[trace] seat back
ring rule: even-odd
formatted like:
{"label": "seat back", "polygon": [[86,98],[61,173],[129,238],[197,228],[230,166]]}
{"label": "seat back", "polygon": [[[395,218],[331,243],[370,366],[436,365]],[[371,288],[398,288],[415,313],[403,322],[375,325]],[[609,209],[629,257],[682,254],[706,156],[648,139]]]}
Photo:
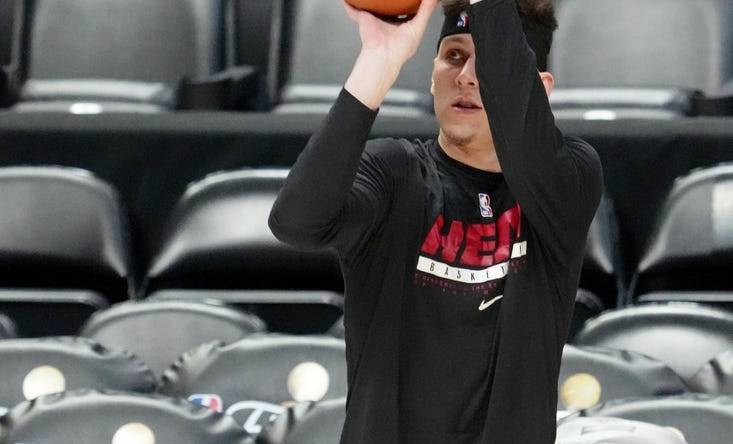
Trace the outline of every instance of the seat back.
{"label": "seat back", "polygon": [[5,314],[0,313],[0,339],[10,339],[16,337],[16,328],[14,323],[11,319],[4,315]]}
{"label": "seat back", "polygon": [[151,82],[175,82],[182,76],[206,76],[222,68],[223,20],[223,2],[218,0],[159,0],[152,2],[141,0],[27,0],[26,21],[27,77],[37,79],[112,79]]}
{"label": "seat back", "polygon": [[599,347],[578,347],[566,345],[563,352],[558,388],[558,410],[581,410],[609,400],[634,397],[648,397],[679,394],[686,392],[685,384],[680,377],[665,364],[635,352],[616,350]]}
{"label": "seat back", "polygon": [[0,288],[90,289],[98,291],[112,300],[126,299],[131,291],[132,271],[128,240],[128,222],[117,192],[109,185],[83,170],[59,167],[0,167],[0,241],[0,266],[13,272],[3,273],[0,279]]}
{"label": "seat back", "polygon": [[3,442],[15,443],[54,444],[146,443],[209,444],[243,444],[247,442],[245,433],[232,419],[184,401],[159,396],[107,391],[78,390],[70,392],[44,396],[33,402],[22,403],[12,410],[1,421],[6,430]]}
{"label": "seat back", "polygon": [[230,345],[212,344],[205,345],[185,355],[170,369],[163,374],[161,392],[168,395],[185,398],[231,415],[253,436],[260,433],[264,425],[284,411],[284,407],[295,402],[316,401],[346,396],[345,347],[343,341],[333,338],[312,336],[252,335]]}
{"label": "seat back", "polygon": [[730,350],[724,351],[704,365],[699,371],[686,381],[689,388],[693,391],[717,395],[729,395],[733,396],[733,347]]}
{"label": "seat back", "polygon": [[688,444],[680,432],[676,430],[638,421],[633,421],[616,418],[595,417],[591,418],[580,417],[564,422],[558,425],[556,444],[605,444],[609,443],[620,444],[639,444],[643,443],[666,444]]}
{"label": "seat back", "polygon": [[146,301],[120,303],[106,310],[99,312],[89,319],[79,335],[91,338],[107,346],[128,350],[140,357],[157,375],[161,375],[181,354],[198,346],[212,341],[233,342],[251,333],[265,331],[265,325],[259,318],[219,304],[181,301]]}
{"label": "seat back", "polygon": [[147,292],[162,289],[313,289],[343,291],[343,282],[336,254],[332,251],[305,252],[297,250],[277,240],[268,227],[267,220],[273,203],[287,175],[287,170],[243,170],[213,174],[189,186],[170,218],[167,231],[147,273]]}
{"label": "seat back", "polygon": [[9,408],[25,400],[31,400],[41,395],[82,388],[123,390],[150,393],[156,389],[157,385],[153,374],[143,362],[127,351],[107,348],[94,341],[85,338],[67,337],[53,337],[40,339],[11,339],[0,341],[0,373],[2,377],[0,384],[0,406]]}
{"label": "seat back", "polygon": [[680,431],[689,443],[702,444],[718,444],[730,441],[731,425],[733,421],[733,397],[704,395],[700,394],[686,394],[677,396],[639,399],[610,401],[587,411],[587,415],[593,417],[613,417],[649,423],[665,427],[672,427]]}
{"label": "seat back", "polygon": [[729,163],[713,167],[696,170],[685,176],[677,179],[658,215],[656,224],[644,253],[637,267],[633,285],[630,290],[633,297],[656,291],[733,291],[733,286],[728,271],[733,265],[733,208],[730,204],[733,199],[733,164]]}
{"label": "seat back", "polygon": [[[730,43],[733,39],[733,3],[727,0],[649,0],[642,2],[634,0],[564,0],[558,3],[557,16],[560,26],[555,35],[549,64],[559,87],[675,87],[701,90],[710,95],[733,95],[733,53],[730,49]],[[680,29],[696,29],[695,33],[681,33]]]}
{"label": "seat back", "polygon": [[589,229],[584,259],[580,277],[579,288],[589,291],[599,297],[606,307],[616,307],[624,294],[625,271],[622,260],[621,242],[619,236],[617,216],[612,202],[608,196],[604,196],[601,200],[598,208]]}
{"label": "seat back", "polygon": [[[282,85],[281,102],[285,105],[278,108],[279,112],[287,111],[287,106],[300,105],[290,111],[308,112],[309,108],[315,112],[321,112],[335,100],[355,61],[361,46],[357,25],[347,16],[341,3],[328,0],[296,0],[288,3],[284,19],[284,41],[281,66],[284,77],[280,80]],[[443,17],[441,8],[437,8],[429,24],[423,41],[414,57],[405,64],[394,86],[385,99],[384,108],[395,107],[394,112],[402,114],[417,110],[423,113],[432,113],[432,98],[429,91],[431,74]]]}
{"label": "seat back", "polygon": [[684,379],[691,377],[702,366],[720,353],[733,347],[733,314],[723,310],[694,304],[652,304],[609,311],[587,322],[582,330],[575,336],[574,345],[597,346],[642,353],[666,364]]}

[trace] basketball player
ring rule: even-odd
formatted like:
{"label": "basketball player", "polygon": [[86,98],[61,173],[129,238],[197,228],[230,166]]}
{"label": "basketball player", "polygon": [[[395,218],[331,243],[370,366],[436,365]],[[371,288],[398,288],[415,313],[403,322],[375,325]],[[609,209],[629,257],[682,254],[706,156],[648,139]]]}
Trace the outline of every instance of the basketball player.
{"label": "basketball player", "polygon": [[334,106],[295,163],[270,215],[270,227],[279,239],[302,248],[334,247],[339,255],[345,282],[345,332],[349,390],[342,444],[553,444],[556,432],[557,381],[563,347],[568,334],[587,233],[602,192],[602,171],[596,152],[582,140],[566,137],[557,129],[548,102],[554,79],[545,69],[556,20],[549,0],[446,0],[443,4],[445,17],[432,72],[431,92],[440,129],[436,140],[367,139],[384,96],[396,80],[404,63],[415,53],[438,0],[424,0],[416,16],[403,24],[390,23],[344,4],[348,14],[358,25],[363,49]]}

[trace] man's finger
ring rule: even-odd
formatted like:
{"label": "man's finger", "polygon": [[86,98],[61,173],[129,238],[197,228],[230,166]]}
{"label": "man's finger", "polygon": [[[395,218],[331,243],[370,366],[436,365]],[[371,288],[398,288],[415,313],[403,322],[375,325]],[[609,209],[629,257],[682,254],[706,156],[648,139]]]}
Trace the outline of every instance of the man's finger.
{"label": "man's finger", "polygon": [[427,28],[427,25],[436,7],[440,0],[422,0],[420,6],[416,15],[413,19],[416,25],[423,29]]}

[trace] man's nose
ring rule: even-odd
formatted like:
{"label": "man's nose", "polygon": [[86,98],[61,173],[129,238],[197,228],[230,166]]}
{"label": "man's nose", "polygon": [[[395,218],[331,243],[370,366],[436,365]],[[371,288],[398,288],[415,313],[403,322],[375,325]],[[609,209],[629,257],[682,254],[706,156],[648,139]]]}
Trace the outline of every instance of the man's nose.
{"label": "man's nose", "polygon": [[477,86],[478,84],[475,69],[475,57],[470,57],[463,66],[459,74],[456,79],[457,83],[462,86]]}

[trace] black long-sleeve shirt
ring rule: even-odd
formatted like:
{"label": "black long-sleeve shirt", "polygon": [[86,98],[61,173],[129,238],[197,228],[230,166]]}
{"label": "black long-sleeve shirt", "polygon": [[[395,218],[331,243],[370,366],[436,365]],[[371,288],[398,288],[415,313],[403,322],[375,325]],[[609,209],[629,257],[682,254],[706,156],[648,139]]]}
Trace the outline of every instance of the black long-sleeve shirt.
{"label": "black long-sleeve shirt", "polygon": [[367,139],[376,114],[344,90],[295,163],[270,215],[270,229],[281,240],[306,248],[335,247],[341,260],[346,289],[345,324],[349,391],[342,443],[420,443],[547,444],[554,443],[557,382],[562,351],[568,332],[587,232],[602,192],[601,166],[595,151],[583,141],[564,137],[556,127],[534,58],[524,36],[514,0],[485,0],[469,7],[471,31],[476,48],[476,67],[482,101],[487,113],[502,174],[484,173],[450,159],[435,140]]}

